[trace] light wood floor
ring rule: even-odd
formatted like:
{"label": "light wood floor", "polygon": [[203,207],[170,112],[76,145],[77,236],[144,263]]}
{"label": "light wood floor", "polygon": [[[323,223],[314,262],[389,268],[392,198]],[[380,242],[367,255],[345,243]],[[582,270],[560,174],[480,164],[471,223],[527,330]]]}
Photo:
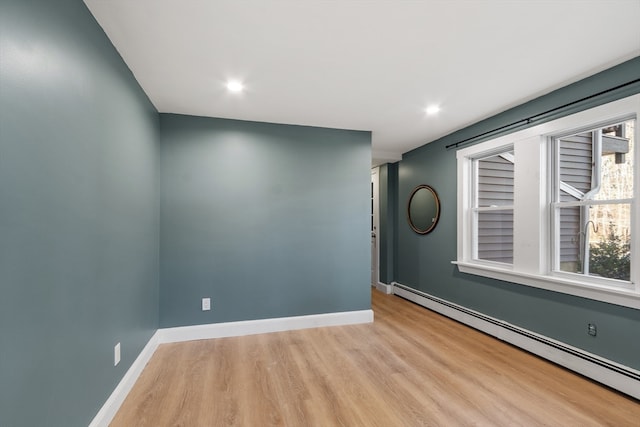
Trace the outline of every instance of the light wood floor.
{"label": "light wood floor", "polygon": [[112,423],[112,427],[217,426],[404,426],[640,426],[640,403],[509,345],[399,298],[374,291],[371,299],[376,320],[373,324],[334,327],[162,345],[157,350]]}

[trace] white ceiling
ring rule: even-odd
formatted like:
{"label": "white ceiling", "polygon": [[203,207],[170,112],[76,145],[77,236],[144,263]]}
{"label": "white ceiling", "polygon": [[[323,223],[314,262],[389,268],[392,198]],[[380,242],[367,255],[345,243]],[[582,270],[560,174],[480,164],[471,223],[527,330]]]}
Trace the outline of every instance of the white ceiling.
{"label": "white ceiling", "polygon": [[[622,62],[640,55],[640,0],[481,0],[367,1],[345,0],[84,0],[159,112],[166,112],[258,121],[373,131],[373,163],[400,158],[401,154],[477,121]],[[242,79],[248,89],[240,96],[227,93],[223,85],[228,78]],[[441,104],[442,111],[436,116],[427,116],[423,110],[430,104]]]}

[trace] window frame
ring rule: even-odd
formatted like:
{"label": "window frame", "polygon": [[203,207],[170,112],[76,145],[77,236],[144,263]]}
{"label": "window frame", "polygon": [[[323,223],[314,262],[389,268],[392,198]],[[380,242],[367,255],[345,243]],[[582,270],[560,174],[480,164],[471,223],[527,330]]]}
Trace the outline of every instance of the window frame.
{"label": "window frame", "polygon": [[[461,272],[596,300],[633,308],[640,309],[640,264],[632,258],[631,283],[610,279],[553,271],[554,259],[553,217],[555,210],[551,206],[554,190],[552,173],[554,166],[552,152],[554,145],[552,139],[589,128],[597,128],[614,122],[635,119],[634,180],[634,191],[631,210],[631,252],[637,260],[640,253],[640,208],[638,200],[640,192],[640,93],[508,134],[457,150],[458,197],[457,204],[457,260],[453,261]],[[508,149],[512,145],[516,160],[514,176],[514,261],[512,265],[474,259],[474,221],[473,207],[475,192],[473,174],[473,161]]]}

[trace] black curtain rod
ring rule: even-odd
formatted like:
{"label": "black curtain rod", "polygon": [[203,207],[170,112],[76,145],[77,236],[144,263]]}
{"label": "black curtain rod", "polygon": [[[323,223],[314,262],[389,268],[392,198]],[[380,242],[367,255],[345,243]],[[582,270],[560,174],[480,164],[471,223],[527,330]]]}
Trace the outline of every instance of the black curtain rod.
{"label": "black curtain rod", "polygon": [[540,117],[571,106],[614,91],[633,84],[640,82],[640,78],[639,78],[594,94],[548,110],[520,120],[493,129],[476,135],[446,146],[445,149],[456,148],[467,143],[472,140],[513,127],[516,127],[524,124],[528,124]]}

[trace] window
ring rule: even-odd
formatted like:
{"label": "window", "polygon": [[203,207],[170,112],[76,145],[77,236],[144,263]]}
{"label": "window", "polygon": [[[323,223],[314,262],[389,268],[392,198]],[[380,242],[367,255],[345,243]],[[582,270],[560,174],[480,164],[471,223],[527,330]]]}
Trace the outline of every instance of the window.
{"label": "window", "polygon": [[638,140],[637,118],[640,111],[640,94],[538,125],[458,150],[458,253],[456,263],[460,271],[636,308],[640,308],[640,246],[636,237],[640,219],[639,207],[637,203],[640,178],[638,167],[640,156],[634,142]]}
{"label": "window", "polygon": [[514,162],[513,150],[474,160],[474,187],[476,191],[473,210],[474,216],[475,241],[474,248],[474,259],[511,264],[513,260],[513,230]]}
{"label": "window", "polygon": [[554,219],[555,245],[554,270],[600,277],[630,282],[631,266],[631,212],[633,197],[634,119],[561,137],[554,138]]}

